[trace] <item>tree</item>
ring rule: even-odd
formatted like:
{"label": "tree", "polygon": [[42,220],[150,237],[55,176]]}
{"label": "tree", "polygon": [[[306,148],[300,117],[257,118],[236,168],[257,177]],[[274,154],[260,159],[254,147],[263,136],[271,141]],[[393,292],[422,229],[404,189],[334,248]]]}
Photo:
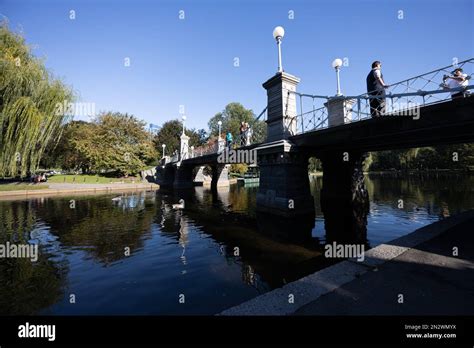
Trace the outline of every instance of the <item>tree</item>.
{"label": "tree", "polygon": [[433,170],[440,169],[463,170],[470,170],[474,169],[474,144],[454,144],[452,145],[440,145],[432,147],[415,148],[409,149],[384,151],[373,153],[373,162],[370,166],[370,170],[385,170],[389,169],[404,170]]}
{"label": "tree", "polygon": [[222,134],[226,134],[227,132],[231,132],[235,139],[240,133],[241,122],[247,122],[253,130],[254,140],[258,142],[263,141],[266,135],[266,124],[261,120],[257,120],[252,110],[246,108],[240,103],[233,102],[228,104],[223,111],[218,113],[210,119],[208,123],[210,134],[217,134],[218,130],[218,122],[222,121]]}
{"label": "tree", "polygon": [[10,31],[5,21],[0,26],[0,151],[0,176],[24,177],[35,171],[38,166],[43,154],[47,148],[54,145],[60,137],[62,126],[69,118],[63,113],[58,112],[57,105],[62,105],[65,101],[70,102],[74,100],[72,91],[64,85],[61,81],[54,79],[44,66],[43,62],[33,56],[25,41],[21,36]]}
{"label": "tree", "polygon": [[63,140],[58,145],[51,156],[57,156],[57,160],[63,169],[81,169],[83,173],[98,172],[108,172],[113,171],[120,175],[136,174],[157,158],[157,154],[149,134],[144,128],[145,123],[132,115],[118,113],[106,112],[101,114],[90,123],[81,121],[68,123],[65,128]]}
{"label": "tree", "polygon": [[[164,123],[161,128],[155,136],[153,142],[155,147],[161,156],[162,154],[162,144],[166,145],[165,151],[167,155],[171,154],[175,151],[180,151],[180,137],[182,134],[182,125],[181,121],[177,120],[172,120]],[[207,137],[205,130],[186,129],[185,134],[190,137],[189,142],[189,146],[194,146],[196,147],[202,145],[206,141]]]}
{"label": "tree", "polygon": [[91,159],[87,157],[86,153],[80,151],[76,148],[76,144],[82,139],[90,139],[93,137],[95,130],[95,124],[82,121],[72,121],[64,126],[62,137],[54,148],[52,147],[48,148],[45,153],[41,162],[41,166],[44,168],[57,168],[59,167],[66,170],[76,170],[80,169],[84,174],[90,172],[92,166]]}

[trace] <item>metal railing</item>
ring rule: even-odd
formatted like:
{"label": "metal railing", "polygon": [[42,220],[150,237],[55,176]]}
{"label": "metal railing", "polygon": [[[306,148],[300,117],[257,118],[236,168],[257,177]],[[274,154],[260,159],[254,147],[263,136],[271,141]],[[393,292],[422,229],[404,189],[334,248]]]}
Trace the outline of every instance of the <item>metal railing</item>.
{"label": "metal railing", "polygon": [[203,145],[193,148],[189,147],[188,156],[184,155],[180,156],[176,154],[172,157],[167,159],[163,164],[174,163],[187,159],[218,153],[226,148],[236,149],[242,147],[249,146],[253,144],[264,142],[266,137],[266,125],[262,122],[258,122],[267,120],[267,108],[266,106],[259,115],[255,117],[254,121],[252,122],[253,126],[248,128],[247,130],[235,137],[231,143],[227,144],[225,140],[225,134],[222,135],[220,139],[221,144],[219,146],[219,139],[214,139]]}
{"label": "metal railing", "polygon": [[[447,101],[451,99],[451,94],[460,92],[466,96],[474,88],[474,84],[456,88],[449,88],[445,82],[454,68],[462,68],[467,76],[467,82],[471,78],[474,64],[474,58],[459,62],[455,65],[450,65],[389,85],[381,96],[370,93],[364,93],[357,96],[328,96],[304,94],[288,90],[288,99],[293,92],[298,98],[296,116],[292,117],[289,126],[296,134],[323,129],[330,127],[327,103],[334,100],[344,100],[344,123],[360,121],[373,117],[377,113],[381,115],[409,115],[413,111],[419,111],[419,107]],[[256,118],[251,127],[234,138],[231,143],[227,143],[223,138],[213,140],[188,152],[188,158],[192,158],[217,153],[226,148],[235,149],[264,142],[266,138],[266,125],[261,122],[268,118],[267,106]],[[384,105],[375,107],[370,102],[375,99],[384,100]],[[165,163],[177,162],[184,156],[175,155]]]}
{"label": "metal railing", "polygon": [[[337,96],[333,97],[318,95],[312,95],[293,92],[299,99],[297,115],[291,120],[296,123],[296,134],[323,129],[329,127],[327,107],[323,104],[331,100],[342,98],[345,102],[345,123],[360,121],[370,118],[377,113],[381,115],[398,115],[409,116],[418,112],[420,107],[451,100],[451,94],[459,92],[469,95],[470,90],[474,89],[474,84],[456,88],[449,88],[445,82],[454,68],[462,68],[467,76],[467,82],[471,78],[474,64],[474,58],[459,62],[455,65],[450,65],[389,85],[381,95],[375,95],[366,93],[356,96]],[[386,103],[376,108],[369,102],[374,99],[382,100]]]}

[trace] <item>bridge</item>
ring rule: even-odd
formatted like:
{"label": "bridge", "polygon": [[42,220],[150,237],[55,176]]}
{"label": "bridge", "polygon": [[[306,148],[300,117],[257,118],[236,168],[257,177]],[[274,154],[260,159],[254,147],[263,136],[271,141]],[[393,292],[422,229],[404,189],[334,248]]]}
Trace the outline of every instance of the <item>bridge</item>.
{"label": "bridge", "polygon": [[[215,189],[221,185],[228,185],[228,156],[222,156],[230,149],[242,152],[256,151],[260,174],[260,182],[257,197],[257,209],[262,212],[291,218],[314,214],[314,200],[310,193],[308,173],[308,159],[315,156],[323,162],[323,188],[321,194],[321,206],[324,213],[327,227],[333,230],[363,231],[369,204],[363,176],[363,165],[367,152],[374,151],[474,142],[474,99],[471,95],[472,84],[463,87],[449,88],[445,85],[443,75],[449,74],[455,67],[461,67],[472,76],[473,58],[453,64],[390,85],[385,96],[387,103],[381,116],[373,118],[370,103],[374,96],[367,93],[356,96],[326,96],[297,93],[296,88],[300,79],[281,70],[262,84],[267,91],[267,106],[255,119],[265,122],[267,127],[263,131],[243,134],[228,147],[220,134],[217,141],[195,149],[188,146],[188,138],[182,130],[180,153],[172,157],[165,157],[157,169],[157,180],[160,185],[177,189],[190,188],[202,180],[204,166],[210,166],[212,179],[211,188]],[[463,96],[453,99],[450,95],[460,92]]]}

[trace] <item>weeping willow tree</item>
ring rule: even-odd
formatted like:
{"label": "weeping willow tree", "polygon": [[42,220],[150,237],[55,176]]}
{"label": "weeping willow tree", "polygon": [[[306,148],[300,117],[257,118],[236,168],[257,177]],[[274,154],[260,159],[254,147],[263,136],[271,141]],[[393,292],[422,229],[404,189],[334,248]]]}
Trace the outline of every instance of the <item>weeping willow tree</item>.
{"label": "weeping willow tree", "polygon": [[62,109],[56,106],[73,100],[73,92],[60,81],[53,78],[46,69],[42,61],[32,55],[30,47],[26,45],[25,41],[22,36],[9,30],[7,23],[3,20],[0,24],[0,177],[24,177],[35,171],[45,150],[59,140],[63,126],[68,120],[68,116],[57,111]]}

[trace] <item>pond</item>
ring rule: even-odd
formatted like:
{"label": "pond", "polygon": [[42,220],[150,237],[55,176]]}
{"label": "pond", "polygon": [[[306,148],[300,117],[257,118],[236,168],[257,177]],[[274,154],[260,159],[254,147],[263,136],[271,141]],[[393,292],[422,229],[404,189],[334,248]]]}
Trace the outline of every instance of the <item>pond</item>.
{"label": "pond", "polygon": [[[200,315],[214,314],[325,267],[334,262],[322,257],[324,244],[328,240],[318,198],[322,182],[321,177],[311,177],[312,194],[315,199],[316,216],[308,220],[286,222],[274,217],[263,216],[255,212],[257,187],[247,187],[236,185],[213,192],[203,187],[181,192],[151,191],[86,196],[48,197],[0,201],[0,242],[39,244],[38,262],[20,258],[0,258],[0,314],[89,315]],[[474,177],[458,175],[416,176],[392,176],[373,175],[365,177],[370,199],[370,211],[367,217],[367,230],[357,238],[371,248],[450,215],[474,208]],[[181,197],[185,202],[185,209],[172,209]]]}

